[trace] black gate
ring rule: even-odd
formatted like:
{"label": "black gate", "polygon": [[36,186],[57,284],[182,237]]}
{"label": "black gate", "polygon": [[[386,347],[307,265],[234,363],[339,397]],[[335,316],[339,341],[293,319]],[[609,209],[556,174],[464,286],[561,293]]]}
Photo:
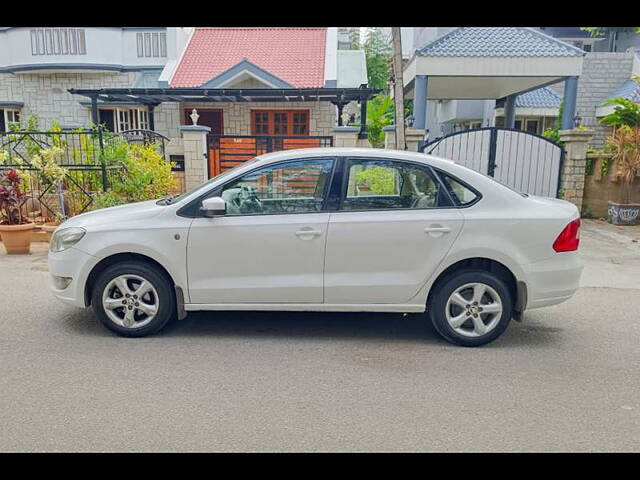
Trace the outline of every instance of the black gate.
{"label": "black gate", "polygon": [[542,136],[519,130],[496,127],[484,127],[454,133],[429,142],[421,148],[422,152],[452,160],[456,163],[493,177],[497,180],[523,193],[548,197],[556,197],[559,189],[561,167],[564,157],[564,150],[562,146]]}

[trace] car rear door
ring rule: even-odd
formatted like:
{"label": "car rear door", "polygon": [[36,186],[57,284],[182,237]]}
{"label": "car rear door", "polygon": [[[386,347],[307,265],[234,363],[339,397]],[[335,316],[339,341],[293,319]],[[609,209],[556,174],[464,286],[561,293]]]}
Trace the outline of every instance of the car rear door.
{"label": "car rear door", "polygon": [[457,208],[453,207],[450,196],[428,166],[419,163],[387,159],[345,158],[341,203],[337,212],[332,212],[329,221],[325,261],[324,289],[325,304],[399,304],[409,302],[446,256],[463,226],[463,217]]}

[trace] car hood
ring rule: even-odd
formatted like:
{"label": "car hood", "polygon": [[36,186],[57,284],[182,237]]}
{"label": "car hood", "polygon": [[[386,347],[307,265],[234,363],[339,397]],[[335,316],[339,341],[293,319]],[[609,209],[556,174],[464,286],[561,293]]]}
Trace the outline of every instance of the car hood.
{"label": "car hood", "polygon": [[97,210],[75,216],[62,223],[59,228],[78,227],[90,227],[108,224],[109,225],[123,224],[152,218],[160,214],[167,207],[156,204],[157,200],[147,201],[112,207]]}

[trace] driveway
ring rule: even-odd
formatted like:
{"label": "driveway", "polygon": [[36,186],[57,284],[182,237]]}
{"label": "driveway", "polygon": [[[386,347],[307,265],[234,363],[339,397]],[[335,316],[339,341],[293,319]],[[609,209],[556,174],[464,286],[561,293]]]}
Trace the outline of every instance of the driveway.
{"label": "driveway", "polygon": [[640,438],[640,228],[625,229],[597,221],[583,221],[581,252],[586,263],[580,291],[563,305],[529,312],[522,323],[514,322],[498,341],[477,350],[454,347],[441,340],[422,316],[391,314],[198,313],[173,324],[154,338],[122,339],[103,330],[91,312],[64,306],[48,293],[45,244],[38,245],[31,256],[10,257],[0,254],[0,451],[581,451],[639,451]]}

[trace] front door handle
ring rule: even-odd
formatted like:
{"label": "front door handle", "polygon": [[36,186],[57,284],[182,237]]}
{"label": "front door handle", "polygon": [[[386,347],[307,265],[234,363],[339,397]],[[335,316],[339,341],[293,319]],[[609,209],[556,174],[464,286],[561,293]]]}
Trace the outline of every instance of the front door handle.
{"label": "front door handle", "polygon": [[451,229],[448,227],[440,225],[429,225],[431,226],[425,228],[424,231],[427,234],[433,237],[438,237],[451,232]]}
{"label": "front door handle", "polygon": [[309,240],[315,237],[315,236],[319,236],[323,233],[322,231],[310,228],[303,228],[303,229],[296,231],[295,234],[300,238],[304,240]]}

